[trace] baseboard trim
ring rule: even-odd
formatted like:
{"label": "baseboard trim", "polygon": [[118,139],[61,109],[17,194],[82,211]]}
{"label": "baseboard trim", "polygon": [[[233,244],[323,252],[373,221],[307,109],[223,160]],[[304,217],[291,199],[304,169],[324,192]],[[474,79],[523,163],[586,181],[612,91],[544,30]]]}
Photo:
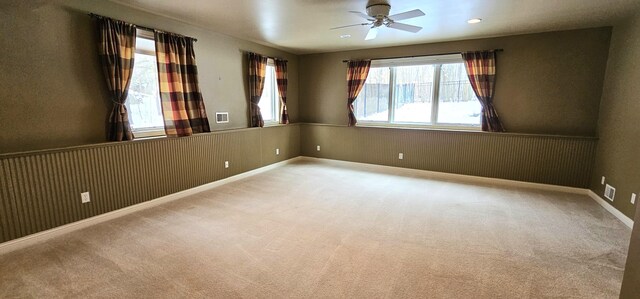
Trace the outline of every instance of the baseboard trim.
{"label": "baseboard trim", "polygon": [[479,183],[487,183],[505,186],[531,188],[540,190],[557,191],[561,192],[586,195],[588,189],[564,186],[536,183],[495,178],[458,174],[433,171],[384,165],[348,161],[302,156],[304,160],[315,161],[323,161],[329,163],[342,163],[358,165],[371,166],[391,169],[409,174],[416,174],[427,175],[431,177],[440,179]]}
{"label": "baseboard trim", "polygon": [[0,255],[48,240],[55,237],[75,231],[100,223],[124,216],[139,211],[143,210],[208,190],[233,182],[255,175],[280,167],[286,164],[292,163],[301,159],[301,156],[293,158],[272,164],[226,178],[202,185],[175,193],[109,212],[71,223],[40,232],[2,243],[0,243]]}
{"label": "baseboard trim", "polygon": [[327,163],[344,164],[363,165],[369,167],[377,167],[396,170],[408,174],[415,174],[428,175],[431,177],[439,179],[452,180],[474,183],[482,183],[513,187],[527,188],[550,191],[555,191],[589,196],[614,216],[627,226],[633,228],[634,221],[625,215],[589,189],[564,186],[528,182],[512,180],[466,175],[440,172],[425,170],[407,168],[366,163],[330,159],[305,156],[301,156],[302,160],[323,162]]}
{"label": "baseboard trim", "polygon": [[633,220],[618,210],[604,199],[591,190],[587,189],[587,194],[594,200],[604,208],[616,217],[622,222],[630,228],[633,228],[634,222]]}

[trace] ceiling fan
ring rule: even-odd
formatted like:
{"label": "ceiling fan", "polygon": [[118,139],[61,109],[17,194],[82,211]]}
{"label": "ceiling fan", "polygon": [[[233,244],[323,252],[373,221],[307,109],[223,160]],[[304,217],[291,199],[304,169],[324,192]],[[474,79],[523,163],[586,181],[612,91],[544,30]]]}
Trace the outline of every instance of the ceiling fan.
{"label": "ceiling fan", "polygon": [[423,16],[426,14],[418,9],[396,14],[389,16],[391,6],[388,4],[371,4],[366,7],[366,14],[358,11],[350,11],[350,12],[358,15],[367,20],[369,22],[331,28],[331,30],[357,26],[370,26],[369,31],[364,40],[376,39],[379,27],[384,26],[394,29],[415,33],[419,32],[422,28],[422,27],[396,22],[398,21]]}

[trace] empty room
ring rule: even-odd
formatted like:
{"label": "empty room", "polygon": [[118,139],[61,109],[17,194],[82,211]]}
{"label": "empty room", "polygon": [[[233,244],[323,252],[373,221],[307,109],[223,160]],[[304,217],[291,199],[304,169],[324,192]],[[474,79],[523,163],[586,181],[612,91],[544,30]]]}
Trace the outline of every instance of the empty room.
{"label": "empty room", "polygon": [[636,0],[453,0],[237,0],[0,0],[0,149],[0,298],[640,298],[640,231],[638,205],[640,187],[640,2]]}

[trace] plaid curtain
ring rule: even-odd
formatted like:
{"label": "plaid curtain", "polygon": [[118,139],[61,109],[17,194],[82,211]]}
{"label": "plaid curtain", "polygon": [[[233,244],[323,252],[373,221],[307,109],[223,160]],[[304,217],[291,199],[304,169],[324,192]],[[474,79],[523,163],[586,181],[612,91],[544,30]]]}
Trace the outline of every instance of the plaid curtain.
{"label": "plaid curtain", "polygon": [[349,61],[348,64],[347,76],[348,92],[348,101],[347,101],[349,121],[347,126],[355,126],[357,122],[354,112],[354,108],[353,103],[364,86],[366,80],[370,69],[371,63],[370,59],[365,61]]}
{"label": "plaid curtain", "polygon": [[249,75],[249,85],[250,107],[251,127],[264,127],[264,122],[261,113],[259,105],[258,105],[263,92],[267,62],[267,57],[254,53],[248,53]]}
{"label": "plaid curtain", "polygon": [[483,131],[500,132],[504,132],[505,130],[500,120],[493,104],[493,100],[495,87],[495,77],[496,71],[495,58],[495,51],[479,51],[475,52],[468,52],[462,53],[466,68],[467,74],[473,89],[478,99],[482,106],[482,112],[481,119]]}
{"label": "plaid curtain", "polygon": [[99,56],[101,60],[108,87],[111,93],[111,99],[114,104],[109,117],[108,125],[108,140],[115,141],[132,140],[134,137],[131,130],[128,118],[128,113],[125,104],[133,70],[136,39],[136,29],[134,25],[102,17],[98,18],[99,40]]}
{"label": "plaid curtain", "polygon": [[278,89],[281,101],[280,116],[280,124],[289,124],[289,118],[287,108],[286,106],[287,94],[288,77],[287,70],[287,61],[285,60],[275,59],[275,66],[276,78]]}
{"label": "plaid curtain", "polygon": [[194,48],[194,42],[192,38],[156,31],[155,40],[159,82],[160,92],[166,135],[172,137],[189,136],[195,133],[210,132],[209,124],[202,95],[199,88],[198,77]]}

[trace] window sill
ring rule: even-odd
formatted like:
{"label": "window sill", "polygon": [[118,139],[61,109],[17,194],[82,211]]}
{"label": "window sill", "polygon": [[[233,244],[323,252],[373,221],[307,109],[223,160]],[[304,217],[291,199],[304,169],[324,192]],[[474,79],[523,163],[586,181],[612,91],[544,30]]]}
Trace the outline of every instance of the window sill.
{"label": "window sill", "polygon": [[264,127],[273,127],[282,126],[286,126],[286,124],[281,124],[278,122],[271,122],[273,121],[266,122],[265,120]]}
{"label": "window sill", "polygon": [[477,126],[437,125],[428,125],[405,123],[388,123],[366,122],[359,122],[355,127],[361,127],[384,128],[397,128],[406,129],[427,130],[450,131],[463,131],[478,132],[482,132],[481,127]]}
{"label": "window sill", "polygon": [[142,130],[138,131],[134,131],[132,132],[136,140],[137,139],[146,139],[161,138],[165,138],[166,136],[164,130],[159,131],[153,130],[155,131],[147,131]]}

